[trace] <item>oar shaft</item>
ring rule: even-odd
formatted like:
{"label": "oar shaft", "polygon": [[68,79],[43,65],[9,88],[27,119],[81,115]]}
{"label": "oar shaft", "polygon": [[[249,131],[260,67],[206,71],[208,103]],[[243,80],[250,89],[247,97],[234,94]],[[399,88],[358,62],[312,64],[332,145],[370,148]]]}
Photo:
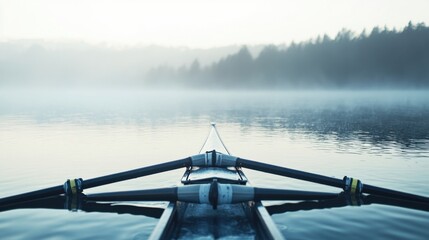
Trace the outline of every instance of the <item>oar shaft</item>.
{"label": "oar shaft", "polygon": [[[264,172],[293,178],[307,181],[326,185],[341,188],[346,190],[345,184],[344,180],[306,172],[283,167],[268,164],[250,160],[239,158],[237,158],[236,163],[236,167],[242,167]],[[401,199],[429,203],[429,198],[427,197],[417,195],[398,191],[374,186],[365,184],[363,184],[362,189],[362,193],[372,194]]]}
{"label": "oar shaft", "polygon": [[369,194],[382,195],[380,196],[395,198],[399,198],[405,200],[413,201],[417,201],[429,203],[429,198],[427,197],[417,195],[389,189],[374,186],[365,184],[364,183],[362,192]]}
{"label": "oar shaft", "polygon": [[64,190],[63,185],[59,185],[61,186],[57,186],[43,189],[26,193],[21,194],[8,197],[0,199],[0,206],[21,202],[28,201],[41,198],[49,197],[54,195],[58,195],[64,193]]}
{"label": "oar shaft", "polygon": [[158,173],[172,170],[180,168],[190,166],[192,163],[190,157],[182,159],[173,161],[159,164],[132,170],[118,173],[104,176],[91,179],[83,180],[83,188],[86,189],[104,185],[121,181],[127,180]]}
{"label": "oar shaft", "polygon": [[339,194],[337,193],[316,192],[306,191],[288,190],[278,189],[258,188],[254,188],[254,200],[320,200],[333,199],[338,198]]}
{"label": "oar shaft", "polygon": [[102,193],[86,195],[86,200],[89,201],[177,201],[177,187],[170,187],[172,188],[167,188],[153,189],[134,191],[118,192]]}
{"label": "oar shaft", "polygon": [[[145,176],[176,169],[192,165],[192,161],[191,156],[187,158],[181,159],[173,161],[150,166],[113,174],[95,178],[82,181],[82,189],[87,189],[108,184],[131,179]],[[5,205],[32,200],[40,198],[48,197],[65,193],[64,186],[60,185],[61,186],[57,186],[39,190],[3,198],[0,199],[0,206]]]}
{"label": "oar shaft", "polygon": [[273,165],[259,162],[240,158],[237,158],[236,162],[236,166],[241,167],[247,168],[268,173],[284,176],[293,178],[312,182],[326,185],[335,187],[344,188],[344,182],[343,180],[316,174],[292,169]]}

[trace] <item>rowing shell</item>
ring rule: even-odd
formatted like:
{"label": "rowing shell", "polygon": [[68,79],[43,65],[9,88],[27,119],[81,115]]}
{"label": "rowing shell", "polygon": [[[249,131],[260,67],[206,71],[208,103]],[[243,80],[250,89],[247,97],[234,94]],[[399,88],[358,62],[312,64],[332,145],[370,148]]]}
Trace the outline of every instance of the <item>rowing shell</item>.
{"label": "rowing shell", "polygon": [[[149,239],[155,240],[155,239],[214,238],[229,238],[252,239],[256,238],[267,239],[283,239],[283,237],[265,208],[260,201],[251,201],[243,203],[218,205],[215,210],[211,204],[184,203],[186,202],[175,201],[168,204]],[[248,185],[248,179],[239,167],[234,167],[227,168],[221,167],[197,167],[193,166],[188,168],[185,172],[181,180],[182,184],[186,185],[208,183],[215,181],[219,183],[229,184]],[[214,150],[229,155],[230,153],[222,141],[216,128],[215,124],[212,123],[210,132],[199,154]]]}

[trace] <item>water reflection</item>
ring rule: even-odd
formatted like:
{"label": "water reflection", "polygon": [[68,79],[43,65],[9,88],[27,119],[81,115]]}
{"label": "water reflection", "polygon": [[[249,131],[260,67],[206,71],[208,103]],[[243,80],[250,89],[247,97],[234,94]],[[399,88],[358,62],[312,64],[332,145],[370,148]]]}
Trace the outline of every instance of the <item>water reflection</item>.
{"label": "water reflection", "polygon": [[[31,122],[40,125],[66,124],[72,126],[138,126],[143,129],[159,130],[166,126],[205,126],[209,121],[238,125],[242,133],[260,131],[267,137],[276,136],[300,137],[305,136],[317,142],[335,142],[338,150],[346,152],[354,152],[356,148],[365,151],[388,153],[393,149],[407,152],[415,150],[419,153],[413,157],[429,157],[429,92],[425,91],[317,91],[295,92],[237,92],[203,91],[194,92],[182,91],[102,90],[77,89],[67,90],[15,90],[0,90],[0,127],[6,132],[14,126]],[[330,148],[333,146],[319,146],[323,148]]]}
{"label": "water reflection", "polygon": [[358,141],[382,148],[387,144],[395,144],[404,149],[428,150],[429,126],[429,93],[424,91],[368,91],[354,92],[350,91],[292,92],[154,92],[131,90],[105,90],[101,91],[87,90],[40,90],[36,91],[16,90],[1,90],[0,95],[0,125],[7,126],[12,122],[32,120],[38,124],[65,123],[80,125],[94,124],[101,125],[111,125],[122,124],[148,126],[158,126],[193,122],[197,123],[214,121],[238,124],[244,129],[252,127],[263,128],[267,133],[298,132],[312,135],[318,140],[334,138],[345,147],[350,141]]}

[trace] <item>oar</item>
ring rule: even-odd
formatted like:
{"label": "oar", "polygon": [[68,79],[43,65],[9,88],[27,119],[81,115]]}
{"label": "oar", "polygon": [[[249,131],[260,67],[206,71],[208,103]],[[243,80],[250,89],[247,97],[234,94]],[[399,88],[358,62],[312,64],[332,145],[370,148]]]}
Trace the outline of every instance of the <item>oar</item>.
{"label": "oar", "polygon": [[339,197],[337,193],[313,192],[307,191],[287,190],[251,187],[247,186],[232,184],[220,184],[215,181],[210,184],[196,184],[176,187],[143,190],[135,191],[131,191],[115,192],[92,194],[86,196],[86,201],[177,201],[206,204],[212,204],[215,209],[217,205],[236,203],[249,201],[270,200],[310,200],[331,199]]}
{"label": "oar", "polygon": [[79,179],[69,180],[63,185],[56,186],[35,191],[12,196],[0,199],[0,206],[41,198],[53,196],[65,193],[75,194],[83,191],[83,189],[87,189],[108,184],[131,179],[149,175],[185,167],[192,166],[193,157],[186,158],[164,163],[154,165],[118,173],[95,178],[86,180]]}
{"label": "oar", "polygon": [[206,158],[207,160],[203,163],[207,166],[238,167],[242,167],[264,172],[298,179],[340,188],[353,194],[358,194],[365,193],[412,201],[419,201],[425,203],[429,203],[429,198],[427,197],[403,192],[379,187],[366,184],[362,184],[360,180],[347,177],[347,176],[342,179],[334,178],[312,173],[292,169],[241,158],[221,153],[214,151],[207,152],[207,156],[211,152],[212,158],[210,159]]}
{"label": "oar", "polygon": [[363,184],[358,180],[346,177],[343,179],[339,179],[316,174],[292,169],[273,165],[245,159],[237,158],[235,161],[235,167],[242,167],[264,172],[298,179],[312,182],[340,188],[344,189],[346,191],[351,191],[357,193],[357,194],[362,193],[373,194],[388,197],[420,202],[429,203],[429,198],[427,197],[417,195],[394,190],[378,187],[366,184]]}

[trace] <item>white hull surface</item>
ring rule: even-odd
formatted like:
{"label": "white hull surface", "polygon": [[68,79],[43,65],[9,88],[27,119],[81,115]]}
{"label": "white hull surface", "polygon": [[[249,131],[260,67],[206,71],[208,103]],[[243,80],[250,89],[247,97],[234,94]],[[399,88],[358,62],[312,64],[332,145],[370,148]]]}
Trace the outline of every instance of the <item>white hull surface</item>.
{"label": "white hull surface", "polygon": [[[225,238],[248,239],[283,239],[282,235],[277,228],[264,206],[259,202],[250,201],[245,203],[229,204],[218,205],[215,210],[211,204],[201,204],[178,202],[170,202],[168,206],[165,210],[153,232],[149,239],[180,239],[199,238],[210,239]],[[185,185],[216,182],[221,183],[247,185],[247,179],[241,169],[233,167],[229,168],[215,167],[189,167],[183,175],[182,182]],[[223,143],[214,124],[212,124],[211,129],[206,141],[200,151],[200,153],[205,153],[214,150],[223,154],[230,154],[228,150]]]}

